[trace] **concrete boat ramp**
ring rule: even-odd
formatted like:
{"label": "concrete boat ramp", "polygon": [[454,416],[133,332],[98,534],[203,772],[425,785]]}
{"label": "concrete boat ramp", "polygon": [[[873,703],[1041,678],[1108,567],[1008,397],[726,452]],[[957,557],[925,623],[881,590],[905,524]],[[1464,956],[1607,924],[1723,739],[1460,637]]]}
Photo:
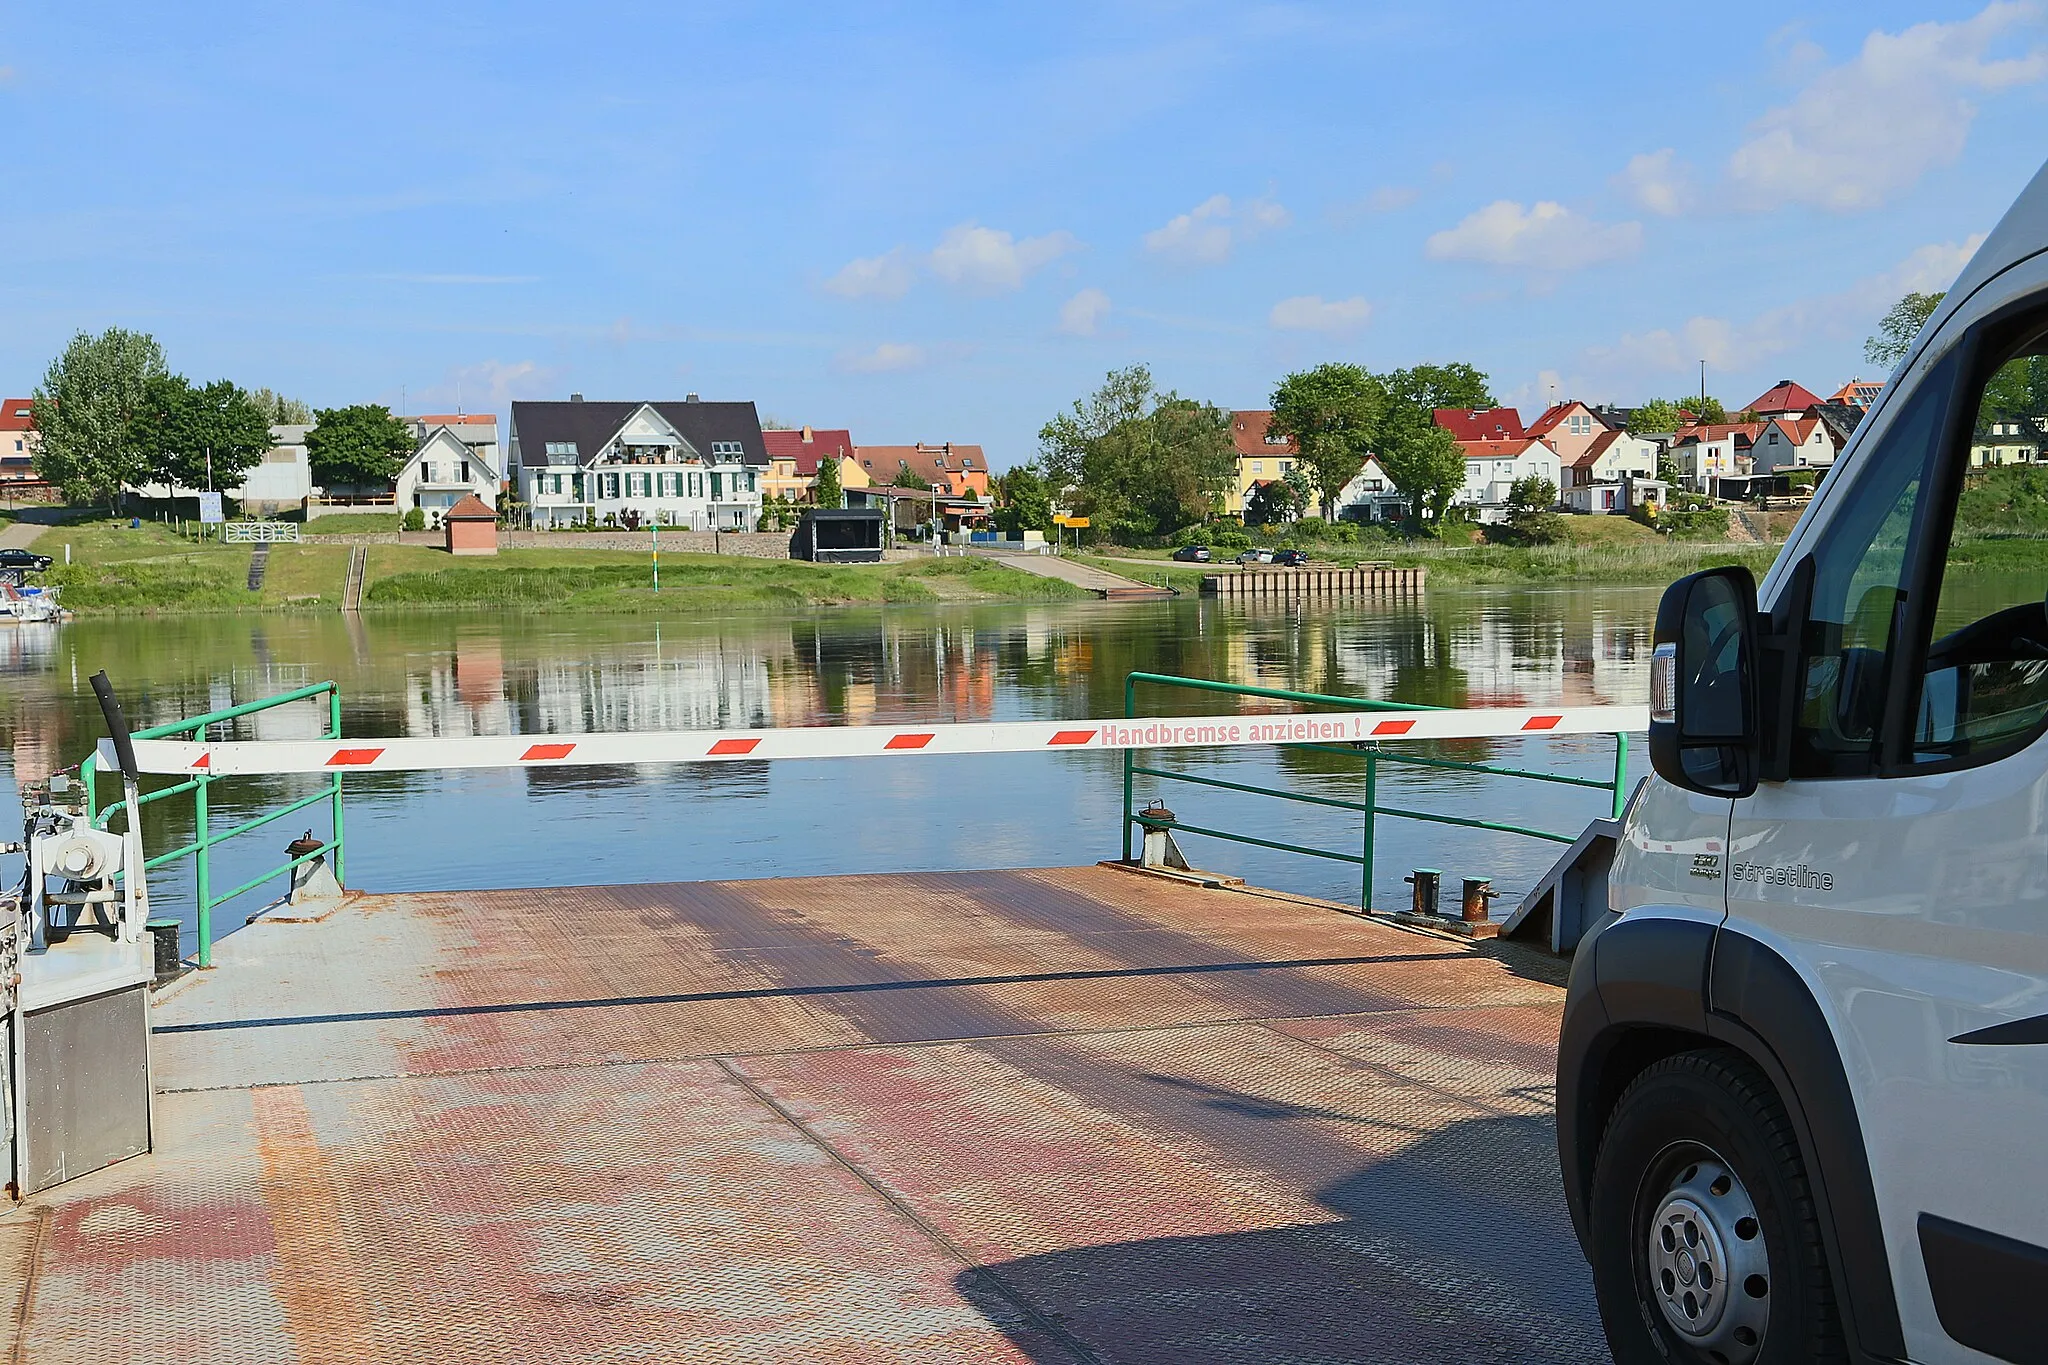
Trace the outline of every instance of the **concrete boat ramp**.
{"label": "concrete boat ramp", "polygon": [[214,969],[158,997],[156,1151],[39,1194],[0,1222],[0,1362],[679,1361],[1585,1362],[1605,1359],[1584,1267],[1558,1192],[1550,1113],[1560,965],[1517,945],[1471,945],[1276,896],[1083,867],[1078,869],[358,897],[320,922],[259,924],[222,942]]}

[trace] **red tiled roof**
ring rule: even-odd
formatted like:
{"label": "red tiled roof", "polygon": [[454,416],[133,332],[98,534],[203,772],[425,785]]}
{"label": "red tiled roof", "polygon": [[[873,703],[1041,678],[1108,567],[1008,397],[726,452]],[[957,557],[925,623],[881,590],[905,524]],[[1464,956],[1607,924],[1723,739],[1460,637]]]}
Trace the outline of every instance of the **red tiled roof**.
{"label": "red tiled roof", "polygon": [[414,417],[408,420],[430,425],[496,425],[498,419],[492,414],[427,414]]}
{"label": "red tiled roof", "polygon": [[922,476],[960,472],[987,471],[988,467],[981,446],[954,443],[950,445],[881,445],[852,447],[852,454],[869,473],[892,477],[905,465]]}
{"label": "red tiled roof", "polygon": [[1236,454],[1241,457],[1260,457],[1270,455],[1294,455],[1298,453],[1297,443],[1290,437],[1283,443],[1267,445],[1265,439],[1269,432],[1273,413],[1269,410],[1241,410],[1232,413],[1232,437]]}
{"label": "red tiled roof", "polygon": [[0,431],[10,431],[19,432],[33,430],[34,426],[31,410],[32,399],[26,398],[10,398],[5,400],[4,409],[0,409]]}
{"label": "red tiled roof", "polygon": [[468,494],[447,509],[443,514],[443,520],[458,519],[495,519],[497,514],[493,509],[474,494]]}
{"label": "red tiled roof", "polygon": [[1782,380],[1750,403],[1744,410],[1765,414],[1793,411],[1802,411],[1819,403],[1821,399],[1790,379]]}
{"label": "red tiled roof", "polygon": [[1530,446],[1545,444],[1528,437],[1520,437],[1512,439],[1459,442],[1465,458],[1493,458],[1518,456]]}
{"label": "red tiled roof", "polygon": [[1552,406],[1526,428],[1525,434],[1539,438],[1548,434],[1576,409],[1582,409],[1594,418],[1596,425],[1604,428],[1605,424],[1589,407],[1577,400],[1570,400]]}
{"label": "red tiled roof", "polygon": [[1743,423],[1706,424],[1681,427],[1674,435],[1674,443],[1684,443],[1690,440],[1710,442],[1719,440],[1733,435],[1752,443],[1763,431],[1767,423],[1762,421]]}
{"label": "red tiled roof", "polygon": [[792,459],[797,474],[801,477],[815,477],[822,458],[853,456],[855,448],[848,429],[822,429],[807,428],[799,430],[763,429],[762,436],[770,458]]}
{"label": "red tiled roof", "polygon": [[1449,431],[1461,444],[1472,441],[1521,438],[1527,434],[1518,411],[1514,408],[1497,407],[1492,409],[1476,410],[1446,408],[1434,409],[1433,416],[1435,424]]}

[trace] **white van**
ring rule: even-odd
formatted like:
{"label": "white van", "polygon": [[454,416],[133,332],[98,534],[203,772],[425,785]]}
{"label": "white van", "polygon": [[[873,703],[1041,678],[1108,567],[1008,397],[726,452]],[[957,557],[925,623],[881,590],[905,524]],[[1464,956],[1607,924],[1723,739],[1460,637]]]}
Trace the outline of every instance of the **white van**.
{"label": "white van", "polygon": [[1972,465],[1973,436],[2048,420],[2048,168],[2042,171],[1975,255],[1863,423],[1759,588],[1744,569],[1709,570],[1673,585],[1659,610],[1652,673],[1651,778],[1632,801],[1609,882],[1610,909],[1575,960],[1559,1050],[1558,1129],[1565,1188],[1618,1362],[2048,1361],[2048,680],[2048,463],[1989,470]]}

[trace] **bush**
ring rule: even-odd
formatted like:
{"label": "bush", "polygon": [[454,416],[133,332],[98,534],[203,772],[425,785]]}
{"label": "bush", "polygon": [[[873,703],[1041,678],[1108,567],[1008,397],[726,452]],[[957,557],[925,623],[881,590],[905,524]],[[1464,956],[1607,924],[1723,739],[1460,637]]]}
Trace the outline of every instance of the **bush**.
{"label": "bush", "polygon": [[1211,533],[1207,538],[1207,543],[1215,548],[1239,551],[1250,547],[1253,543],[1252,538],[1243,528],[1229,523],[1218,523],[1209,528]]}
{"label": "bush", "polygon": [[1312,542],[1320,541],[1331,538],[1331,526],[1323,518],[1316,516],[1306,516],[1297,520],[1290,530],[1295,539]]}
{"label": "bush", "polygon": [[401,529],[410,532],[417,532],[425,530],[425,517],[422,509],[415,507],[405,513],[401,523]]}
{"label": "bush", "polygon": [[1182,528],[1171,537],[1170,544],[1176,548],[1209,543],[1212,533],[1216,528],[1209,525],[1197,524]]}

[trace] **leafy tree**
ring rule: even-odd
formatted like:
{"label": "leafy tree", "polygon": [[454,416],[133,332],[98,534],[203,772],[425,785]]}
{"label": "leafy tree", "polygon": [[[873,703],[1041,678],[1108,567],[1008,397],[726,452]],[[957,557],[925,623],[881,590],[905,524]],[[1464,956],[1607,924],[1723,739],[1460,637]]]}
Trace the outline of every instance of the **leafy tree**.
{"label": "leafy tree", "polygon": [[893,487],[917,490],[929,490],[932,484],[907,465],[902,465],[892,481]]}
{"label": "leafy tree", "polygon": [[2016,423],[2030,440],[2039,440],[2042,419],[2048,418],[2048,355],[2022,355],[2006,363],[1988,381],[1979,402],[1975,430],[1979,437],[1987,436],[1995,424]]}
{"label": "leafy tree", "polygon": [[1335,497],[1364,464],[1378,435],[1387,397],[1382,383],[1360,366],[1343,363],[1328,363],[1284,377],[1268,399],[1273,411],[1271,431],[1292,439],[1319,495],[1324,516],[1332,515]]}
{"label": "leafy tree", "polygon": [[1412,404],[1430,409],[1453,408],[1484,410],[1498,406],[1498,401],[1489,388],[1487,375],[1468,363],[1455,362],[1445,365],[1421,365],[1384,376],[1382,381],[1394,401]]}
{"label": "leafy tree", "polygon": [[143,401],[131,418],[131,438],[146,460],[151,480],[192,489],[219,488],[238,484],[271,445],[269,421],[250,395],[225,379],[197,388],[180,375],[155,375],[146,382]]}
{"label": "leafy tree", "polygon": [[1652,399],[1636,408],[1629,421],[1629,431],[1636,433],[1669,433],[1692,423],[1723,423],[1729,420],[1724,406],[1718,399],[1694,395],[1673,399]]}
{"label": "leafy tree", "polygon": [[315,426],[307,433],[306,442],[312,475],[324,486],[347,486],[382,485],[394,479],[414,452],[414,440],[409,426],[380,405],[365,404],[317,411]]}
{"label": "leafy tree", "polygon": [[284,397],[264,386],[248,392],[248,397],[269,424],[311,424],[314,419],[312,409],[304,401]]}
{"label": "leafy tree", "polygon": [[844,508],[845,501],[837,457],[826,456],[820,459],[814,487],[813,501],[817,507],[831,509]]}
{"label": "leafy tree", "polygon": [[1706,424],[1722,424],[1730,420],[1723,404],[1717,399],[1709,395],[1685,400],[1688,410],[1692,411],[1696,422]]}
{"label": "leafy tree", "polygon": [[1297,467],[1292,467],[1282,477],[1259,484],[1246,502],[1245,524],[1257,526],[1274,526],[1297,522],[1308,506],[1313,491],[1306,475]]}
{"label": "leafy tree", "polygon": [[1039,468],[1052,494],[1090,518],[1096,529],[1111,537],[1165,535],[1208,515],[1234,476],[1236,464],[1229,413],[1213,405],[1157,391],[1148,368],[1140,365],[1109,373],[1100,389],[1041,427]]}
{"label": "leafy tree", "polygon": [[67,499],[77,503],[114,505],[123,486],[148,480],[148,459],[135,443],[130,421],[143,404],[150,379],[166,374],[161,348],[151,335],[111,327],[96,337],[79,332],[49,367],[31,402],[39,439],[33,465],[41,477],[61,487]]}
{"label": "leafy tree", "polygon": [[1945,297],[1945,291],[1929,293],[1908,292],[1880,320],[1876,332],[1864,341],[1865,360],[1889,372],[1902,361],[1919,331]]}
{"label": "leafy tree", "polygon": [[1465,479],[1465,454],[1451,433],[1435,424],[1434,411],[1439,408],[1482,408],[1496,405],[1486,386],[1486,376],[1470,365],[1457,363],[1443,366],[1420,366],[1388,373],[1379,380],[1386,396],[1378,452],[1382,467],[1418,515],[1441,521]]}
{"label": "leafy tree", "polygon": [[1558,489],[1554,482],[1533,473],[1516,480],[1511,484],[1507,501],[1507,511],[1511,519],[1517,516],[1551,511],[1557,503]]}
{"label": "leafy tree", "polygon": [[1026,530],[1048,531],[1052,526],[1052,504],[1051,491],[1034,462],[1027,462],[1013,468],[997,478],[992,489],[997,503],[994,519],[996,527],[1011,537],[1021,537]]}

